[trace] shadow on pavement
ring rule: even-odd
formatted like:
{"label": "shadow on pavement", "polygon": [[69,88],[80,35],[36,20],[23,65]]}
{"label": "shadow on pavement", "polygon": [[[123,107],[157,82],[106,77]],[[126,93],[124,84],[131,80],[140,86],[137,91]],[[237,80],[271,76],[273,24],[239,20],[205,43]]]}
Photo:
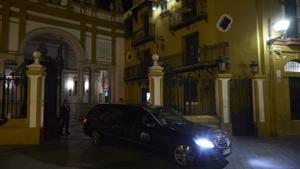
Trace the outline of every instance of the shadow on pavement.
{"label": "shadow on pavement", "polygon": [[[172,161],[168,157],[166,153],[144,147],[118,141],[113,141],[108,144],[100,146],[92,146],[89,142],[88,137],[83,134],[80,125],[72,125],[71,136],[63,136],[60,141],[55,141],[35,146],[15,146],[7,148],[3,151],[0,150],[0,159],[1,167],[8,169],[10,168],[27,169],[48,169],[52,168],[59,169],[123,169],[180,169],[184,167],[179,167]],[[188,169],[216,169],[223,168],[228,164],[228,160],[220,160],[218,161],[202,162],[192,167],[188,167]]]}

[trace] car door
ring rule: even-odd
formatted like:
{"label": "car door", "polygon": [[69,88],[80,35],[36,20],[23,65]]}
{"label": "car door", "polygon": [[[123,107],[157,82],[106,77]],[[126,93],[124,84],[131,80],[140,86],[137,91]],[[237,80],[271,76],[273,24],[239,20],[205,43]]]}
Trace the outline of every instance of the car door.
{"label": "car door", "polygon": [[169,136],[166,131],[165,128],[160,125],[149,112],[141,108],[133,108],[128,111],[132,112],[135,116],[132,127],[131,127],[129,132],[131,140],[132,140],[139,143],[152,146],[161,146],[166,144]]}
{"label": "car door", "polygon": [[99,117],[98,124],[98,128],[103,134],[114,137],[122,137],[122,134],[123,136],[121,121],[122,123],[123,112],[117,107],[110,107],[103,110],[103,112]]}

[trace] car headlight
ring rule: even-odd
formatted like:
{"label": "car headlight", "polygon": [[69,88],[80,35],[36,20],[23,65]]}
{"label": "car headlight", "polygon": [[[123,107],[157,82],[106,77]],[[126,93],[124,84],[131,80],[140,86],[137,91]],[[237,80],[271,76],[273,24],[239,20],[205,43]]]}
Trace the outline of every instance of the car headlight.
{"label": "car headlight", "polygon": [[199,139],[194,139],[195,143],[202,148],[207,148],[205,149],[214,148],[214,144],[212,142],[205,138],[197,138]]}

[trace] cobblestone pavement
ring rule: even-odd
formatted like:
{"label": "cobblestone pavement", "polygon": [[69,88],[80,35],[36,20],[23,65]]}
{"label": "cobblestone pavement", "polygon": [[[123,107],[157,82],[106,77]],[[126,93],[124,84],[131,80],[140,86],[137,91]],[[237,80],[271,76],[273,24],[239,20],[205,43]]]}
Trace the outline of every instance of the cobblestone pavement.
{"label": "cobblestone pavement", "polygon": [[[0,169],[82,169],[168,169],[182,168],[177,166],[163,153],[124,143],[114,143],[95,147],[89,144],[88,138],[82,132],[81,128],[78,124],[71,126],[71,135],[63,138],[59,141],[33,146],[0,146]],[[225,160],[213,161],[199,164],[190,168],[197,169],[225,168],[228,169],[300,169],[300,136],[292,137],[268,138],[242,137],[233,137],[233,153]]]}

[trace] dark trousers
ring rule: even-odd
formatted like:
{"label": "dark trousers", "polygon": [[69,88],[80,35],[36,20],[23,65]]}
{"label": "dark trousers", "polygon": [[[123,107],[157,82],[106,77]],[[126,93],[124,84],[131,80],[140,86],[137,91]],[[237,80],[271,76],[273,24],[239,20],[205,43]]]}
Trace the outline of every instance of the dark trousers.
{"label": "dark trousers", "polygon": [[64,126],[65,128],[65,132],[69,132],[69,118],[61,118],[61,126],[60,124],[61,134],[63,131]]}

